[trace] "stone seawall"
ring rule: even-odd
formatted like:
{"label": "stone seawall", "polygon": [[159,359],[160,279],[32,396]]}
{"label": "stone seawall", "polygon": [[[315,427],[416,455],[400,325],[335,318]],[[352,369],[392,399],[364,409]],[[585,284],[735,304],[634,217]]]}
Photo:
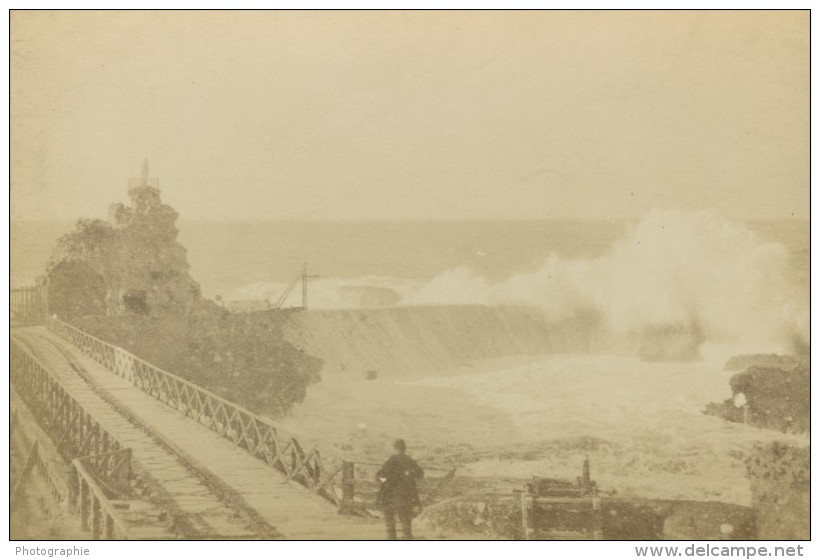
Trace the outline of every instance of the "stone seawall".
{"label": "stone seawall", "polygon": [[390,376],[409,371],[425,371],[462,366],[477,360],[511,356],[590,351],[596,328],[583,318],[548,324],[539,310],[522,307],[465,306],[429,306],[342,310],[312,310],[291,313],[284,327],[284,338],[298,348],[325,361],[323,375],[344,372],[356,375]]}

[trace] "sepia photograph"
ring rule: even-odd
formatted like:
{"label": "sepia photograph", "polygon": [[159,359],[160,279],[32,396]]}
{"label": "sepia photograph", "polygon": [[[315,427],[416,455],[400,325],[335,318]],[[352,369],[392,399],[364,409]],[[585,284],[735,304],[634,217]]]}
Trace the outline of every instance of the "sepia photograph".
{"label": "sepia photograph", "polygon": [[684,556],[686,543],[736,541],[791,541],[756,555],[784,556],[810,537],[810,10],[463,10],[14,10],[10,11],[9,384],[9,537],[11,541],[486,541],[678,541],[668,551],[634,545],[632,556]]}

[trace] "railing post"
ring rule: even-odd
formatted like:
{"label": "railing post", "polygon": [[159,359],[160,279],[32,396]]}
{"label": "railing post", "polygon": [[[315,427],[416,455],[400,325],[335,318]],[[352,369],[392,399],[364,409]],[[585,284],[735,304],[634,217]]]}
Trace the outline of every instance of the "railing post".
{"label": "railing post", "polygon": [[354,463],[349,461],[344,461],[342,464],[342,496],[340,508],[340,513],[347,513],[351,511],[355,492],[355,476]]}
{"label": "railing post", "polygon": [[91,518],[92,540],[100,540],[100,526],[101,506],[98,497],[92,493],[91,498]]}
{"label": "railing post", "polygon": [[603,540],[603,522],[601,498],[597,496],[592,497],[593,515],[593,540]]}
{"label": "railing post", "polygon": [[105,518],[105,522],[104,539],[107,540],[113,540],[114,536],[114,521],[112,517],[108,514],[106,514],[104,520]]}
{"label": "railing post", "polygon": [[69,510],[76,513],[77,507],[77,502],[79,491],[78,487],[79,479],[75,466],[72,463],[69,467]]}
{"label": "railing post", "polygon": [[[65,340],[96,361],[129,381],[143,392],[174,409],[179,410],[218,434],[311,489],[321,482],[323,468],[318,453],[306,454],[300,450],[296,439],[286,445],[284,453],[277,440],[275,424],[260,418],[242,407],[224,399],[199,386],[150,364],[122,349],[96,338],[57,318],[46,316],[47,329]],[[80,422],[84,454],[99,454],[109,448],[99,449],[103,443],[100,437],[81,417]],[[272,432],[272,441],[257,438],[253,433],[239,433],[239,429],[248,431],[246,424],[248,418]],[[354,483],[353,463],[346,466],[348,476],[345,486],[345,500],[353,503]],[[339,503],[335,489],[331,501]],[[207,403],[198,408],[200,401]],[[234,420],[238,415],[242,419]]]}
{"label": "railing post", "polygon": [[520,504],[522,520],[522,534],[523,540],[530,540],[530,523],[531,521],[529,513],[529,498],[528,493],[525,491],[520,493]]}
{"label": "railing post", "polygon": [[131,479],[132,475],[132,450],[129,446],[124,452],[126,457],[125,462],[124,472],[120,475],[124,480],[126,484]]}
{"label": "railing post", "polygon": [[89,529],[88,517],[89,517],[88,505],[89,495],[88,497],[89,490],[84,480],[80,477],[79,490],[79,502],[80,524],[81,530],[86,531]]}

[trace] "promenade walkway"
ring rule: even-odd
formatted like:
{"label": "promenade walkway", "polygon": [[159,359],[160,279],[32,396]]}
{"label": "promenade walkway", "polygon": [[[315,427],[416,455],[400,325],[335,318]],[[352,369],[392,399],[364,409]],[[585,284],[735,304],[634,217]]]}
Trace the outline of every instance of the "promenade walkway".
{"label": "promenade walkway", "polygon": [[[162,404],[39,326],[13,329],[12,336],[23,342],[56,375],[77,400],[104,423],[106,427],[122,444],[133,448],[135,460],[166,487],[177,505],[195,519],[204,538],[253,538],[324,539],[384,539],[383,525],[378,519],[338,515],[334,507],[296,483],[288,481],[282,474],[236,447],[228,441],[177,411]],[[224,505],[225,501],[242,504],[244,511],[256,512],[241,521]],[[274,529],[265,537],[257,536],[267,525]]]}

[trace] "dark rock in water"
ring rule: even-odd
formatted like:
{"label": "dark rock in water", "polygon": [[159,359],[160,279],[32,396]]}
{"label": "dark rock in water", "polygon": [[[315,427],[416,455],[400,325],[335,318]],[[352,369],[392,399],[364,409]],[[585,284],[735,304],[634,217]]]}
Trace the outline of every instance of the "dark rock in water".
{"label": "dark rock in water", "polygon": [[368,286],[344,286],[337,289],[337,294],[341,299],[350,304],[360,307],[385,307],[398,304],[402,298],[398,293],[391,289],[382,287]]}
{"label": "dark rock in water", "polygon": [[768,540],[793,540],[810,538],[810,447],[800,448],[776,442],[765,446],[757,446],[747,460],[747,471],[751,486],[753,507],[757,514],[758,538]]}
{"label": "dark rock in water", "polygon": [[110,223],[99,220],[80,220],[74,231],[61,237],[50,259],[45,281],[48,291],[49,311],[65,319],[99,312],[100,299],[107,315],[156,315],[187,312],[201,299],[199,285],[190,277],[185,248],[176,241],[178,231],[175,225],[178,214],[169,206],[161,202],[159,190],[146,184],[130,188],[128,192],[132,205],[113,204],[110,211]]}
{"label": "dark rock in water", "polygon": [[719,416],[730,421],[747,423],[754,426],[786,432],[801,433],[807,432],[810,428],[810,371],[808,362],[800,360],[793,367],[786,369],[753,366],[729,379],[733,397],[721,403],[714,403],[707,406],[705,413]]}
{"label": "dark rock in water", "polygon": [[733,395],[744,394],[749,408],[749,422],[754,425],[784,431],[801,433],[809,430],[810,398],[810,373],[808,364],[802,364],[787,370],[774,368],[750,367],[744,372],[731,377],[730,383]]}

